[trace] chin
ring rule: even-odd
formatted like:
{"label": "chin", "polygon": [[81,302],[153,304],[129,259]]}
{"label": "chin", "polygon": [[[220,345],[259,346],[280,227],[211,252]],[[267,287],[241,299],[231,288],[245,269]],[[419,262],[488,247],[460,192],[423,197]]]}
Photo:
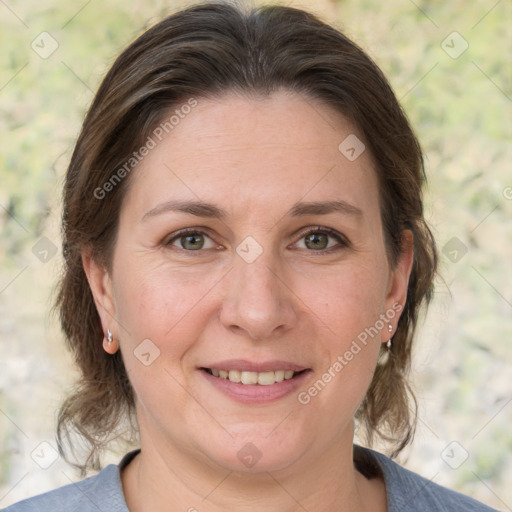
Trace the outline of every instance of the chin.
{"label": "chin", "polygon": [[285,469],[295,463],[305,452],[309,444],[306,439],[297,432],[295,435],[289,432],[284,432],[279,436],[275,433],[268,435],[269,428],[262,429],[260,428],[251,435],[250,433],[234,436],[228,443],[224,442],[214,447],[212,438],[203,451],[214,463],[230,471],[241,473],[260,473],[276,471]]}

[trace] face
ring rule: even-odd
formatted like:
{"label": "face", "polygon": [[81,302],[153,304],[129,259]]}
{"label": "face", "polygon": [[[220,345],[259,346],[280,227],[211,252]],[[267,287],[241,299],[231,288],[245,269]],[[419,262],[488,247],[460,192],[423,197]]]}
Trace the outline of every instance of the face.
{"label": "face", "polygon": [[[325,105],[285,90],[265,99],[250,99],[230,94],[215,100],[198,99],[198,104],[136,167],[123,203],[111,275],[86,257],[84,261],[103,324],[117,339],[135,393],[142,445],[151,442],[214,467],[238,471],[267,471],[309,464],[336,444],[352,445],[354,414],[364,396],[373,375],[382,342],[389,340],[388,324],[395,330],[406,291],[412,254],[405,252],[395,268],[388,263],[381,223],[376,172],[368,149],[354,160],[352,151],[342,153],[338,147],[348,136],[364,139],[357,129]],[[210,204],[186,207],[185,202]]]}

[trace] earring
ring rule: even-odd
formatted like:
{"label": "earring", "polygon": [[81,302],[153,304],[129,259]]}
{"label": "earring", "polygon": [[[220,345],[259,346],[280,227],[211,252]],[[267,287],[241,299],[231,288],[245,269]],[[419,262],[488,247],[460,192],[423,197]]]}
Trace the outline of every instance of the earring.
{"label": "earring", "polygon": [[[386,347],[389,353],[391,351],[391,347],[392,343],[391,338],[387,341],[386,346]],[[388,327],[388,331],[390,334],[393,330],[393,328],[392,324],[389,324]]]}
{"label": "earring", "polygon": [[112,355],[117,351],[119,347],[110,330],[111,329],[107,329],[107,333],[103,340],[103,349],[108,353]]}

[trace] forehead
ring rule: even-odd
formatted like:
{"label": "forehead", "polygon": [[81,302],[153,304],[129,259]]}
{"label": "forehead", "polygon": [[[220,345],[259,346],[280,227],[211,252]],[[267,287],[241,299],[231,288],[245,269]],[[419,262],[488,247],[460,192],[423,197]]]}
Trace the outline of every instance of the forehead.
{"label": "forehead", "polygon": [[155,145],[137,166],[132,175],[133,182],[125,199],[132,209],[143,210],[153,207],[160,201],[179,198],[222,202],[226,210],[242,214],[250,207],[268,210],[269,204],[278,209],[280,204],[293,204],[302,199],[310,201],[342,199],[357,206],[378,204],[377,179],[371,157],[358,130],[340,114],[316,100],[288,91],[279,91],[266,98],[245,97],[231,93],[215,99],[197,99],[197,106],[179,119],[160,140],[152,133]]}

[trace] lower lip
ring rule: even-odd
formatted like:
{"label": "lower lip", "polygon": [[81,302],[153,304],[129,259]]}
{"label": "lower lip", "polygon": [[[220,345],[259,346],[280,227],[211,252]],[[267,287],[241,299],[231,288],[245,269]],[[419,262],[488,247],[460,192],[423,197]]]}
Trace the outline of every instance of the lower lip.
{"label": "lower lip", "polygon": [[275,401],[293,393],[297,391],[309,374],[311,370],[306,370],[291,379],[286,380],[270,385],[248,385],[232,382],[228,379],[213,376],[204,370],[199,370],[208,381],[219,390],[230,397],[242,403],[267,403]]}

